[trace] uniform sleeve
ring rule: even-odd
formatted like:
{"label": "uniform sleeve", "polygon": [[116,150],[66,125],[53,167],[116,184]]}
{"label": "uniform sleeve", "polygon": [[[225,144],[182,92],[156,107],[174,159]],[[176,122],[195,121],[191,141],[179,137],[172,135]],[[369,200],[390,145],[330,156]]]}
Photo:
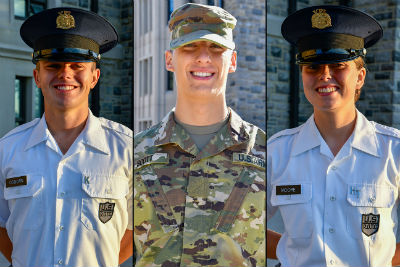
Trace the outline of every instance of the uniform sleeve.
{"label": "uniform sleeve", "polygon": [[133,180],[132,173],[131,171],[129,178],[129,192],[127,196],[127,200],[128,218],[128,222],[127,229],[129,230],[133,230],[133,189]]}
{"label": "uniform sleeve", "polygon": [[5,178],[2,173],[1,171],[0,174],[0,227],[5,228],[6,228],[6,223],[10,214],[9,208],[8,207],[8,203],[6,199],[4,197],[4,186]]}
{"label": "uniform sleeve", "polygon": [[[267,221],[271,218],[272,218],[276,211],[277,211],[277,207],[271,205],[272,185],[271,187],[272,173],[272,156],[267,154],[267,179],[266,184],[267,184],[266,188],[267,192]],[[268,152],[268,147],[267,150]]]}

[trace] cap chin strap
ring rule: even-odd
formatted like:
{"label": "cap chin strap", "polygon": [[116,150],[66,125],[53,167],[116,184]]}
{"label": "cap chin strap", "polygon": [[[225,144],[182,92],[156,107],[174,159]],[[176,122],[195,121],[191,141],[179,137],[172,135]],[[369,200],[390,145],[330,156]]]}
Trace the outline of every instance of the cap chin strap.
{"label": "cap chin strap", "polygon": [[46,49],[35,51],[32,55],[32,61],[35,65],[41,59],[58,59],[62,60],[64,55],[67,62],[71,58],[71,62],[95,62],[99,63],[100,61],[101,55],[92,51],[88,49],[74,48],[56,48],[52,49]]}
{"label": "cap chin strap", "polygon": [[352,60],[360,56],[366,56],[366,48],[358,49],[351,49],[333,48],[331,49],[313,49],[309,50],[296,54],[296,64],[318,64],[340,62]]}

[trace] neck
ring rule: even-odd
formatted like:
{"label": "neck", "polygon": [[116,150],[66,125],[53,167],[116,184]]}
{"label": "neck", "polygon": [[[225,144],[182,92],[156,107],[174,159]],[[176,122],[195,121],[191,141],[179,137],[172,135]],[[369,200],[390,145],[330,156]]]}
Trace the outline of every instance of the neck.
{"label": "neck", "polygon": [[355,107],[352,111],[345,113],[339,113],[331,112],[333,113],[322,112],[318,112],[314,110],[314,119],[317,127],[321,135],[329,147],[333,155],[336,156],[349,137],[350,137],[354,129],[356,121],[356,111]]}
{"label": "neck", "polygon": [[78,113],[65,111],[66,112],[55,112],[52,110],[45,110],[45,117],[48,128],[50,132],[55,139],[59,147],[63,154],[65,154],[84,128],[88,117],[89,111],[87,108],[86,112],[82,112]]}
{"label": "neck", "polygon": [[175,115],[179,121],[190,125],[201,126],[211,125],[220,122],[224,120],[228,114],[228,109],[225,100],[225,96],[221,97],[216,97],[212,99],[205,101],[200,102],[198,99],[194,99],[181,101],[178,96],[175,109]]}

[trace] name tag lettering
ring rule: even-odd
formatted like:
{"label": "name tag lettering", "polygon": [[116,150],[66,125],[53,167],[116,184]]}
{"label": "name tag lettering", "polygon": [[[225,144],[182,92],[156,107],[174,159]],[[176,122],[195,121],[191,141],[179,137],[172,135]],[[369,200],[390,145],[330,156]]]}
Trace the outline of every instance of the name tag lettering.
{"label": "name tag lettering", "polygon": [[276,186],[276,195],[290,195],[301,194],[301,185],[284,185],[280,186]]}
{"label": "name tag lettering", "polygon": [[27,176],[20,176],[22,177],[7,178],[6,181],[6,188],[19,186],[26,185],[27,185]]}

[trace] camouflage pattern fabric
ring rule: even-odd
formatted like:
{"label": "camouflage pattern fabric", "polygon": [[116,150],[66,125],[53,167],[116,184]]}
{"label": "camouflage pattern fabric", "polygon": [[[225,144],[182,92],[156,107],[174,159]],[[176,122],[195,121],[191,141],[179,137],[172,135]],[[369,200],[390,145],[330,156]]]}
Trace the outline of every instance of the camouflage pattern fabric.
{"label": "camouflage pattern fabric", "polygon": [[234,49],[235,45],[233,41],[233,36],[232,32],[236,25],[237,19],[225,10],[216,6],[188,3],[176,9],[171,15],[169,22],[169,28],[171,32],[171,39],[170,48],[175,49],[186,44],[197,41],[206,40],[212,41],[229,49]]}
{"label": "camouflage pattern fabric", "polygon": [[238,267],[245,266],[265,266],[266,207],[265,178],[265,148],[266,136],[262,130],[242,120],[235,112],[231,110],[229,121],[203,149],[199,151],[187,132],[173,120],[173,110],[158,124],[134,137],[134,240],[137,253],[136,267],[151,266],[171,267],[202,266]]}

